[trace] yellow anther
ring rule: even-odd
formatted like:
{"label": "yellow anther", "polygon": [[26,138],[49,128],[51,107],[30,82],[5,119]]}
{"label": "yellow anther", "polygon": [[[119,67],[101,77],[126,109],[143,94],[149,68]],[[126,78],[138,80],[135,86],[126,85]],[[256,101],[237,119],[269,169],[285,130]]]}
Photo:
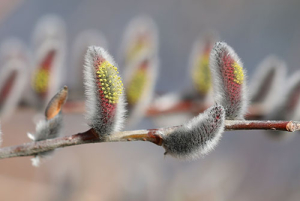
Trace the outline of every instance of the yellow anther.
{"label": "yellow anther", "polygon": [[238,84],[242,84],[244,80],[244,75],[242,67],[236,62],[233,62],[235,63],[231,66],[234,68],[234,72],[235,76],[234,81],[235,82]]}
{"label": "yellow anther", "polygon": [[[103,72],[101,80],[101,83],[103,87],[102,90],[105,90],[106,88],[107,92],[105,98],[107,98],[109,100],[116,100],[116,102],[118,101],[119,97],[122,93],[121,94],[122,90],[122,84],[120,78],[117,74],[117,68],[109,63],[108,61],[104,61],[99,65],[99,69],[100,73],[101,71]],[[120,90],[120,93],[116,93],[114,92],[118,91]]]}

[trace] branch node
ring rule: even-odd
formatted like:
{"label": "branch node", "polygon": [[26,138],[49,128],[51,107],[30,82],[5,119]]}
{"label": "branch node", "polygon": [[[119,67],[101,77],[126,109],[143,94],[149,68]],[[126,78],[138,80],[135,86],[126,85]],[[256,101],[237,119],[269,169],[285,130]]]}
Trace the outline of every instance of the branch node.
{"label": "branch node", "polygon": [[291,121],[286,125],[286,129],[291,132],[293,132],[299,130],[300,130],[300,124],[299,124],[295,122]]}
{"label": "branch node", "polygon": [[158,129],[149,129],[148,136],[153,139],[154,139],[152,142],[159,146],[161,146],[163,141],[163,140],[160,134],[158,134]]}

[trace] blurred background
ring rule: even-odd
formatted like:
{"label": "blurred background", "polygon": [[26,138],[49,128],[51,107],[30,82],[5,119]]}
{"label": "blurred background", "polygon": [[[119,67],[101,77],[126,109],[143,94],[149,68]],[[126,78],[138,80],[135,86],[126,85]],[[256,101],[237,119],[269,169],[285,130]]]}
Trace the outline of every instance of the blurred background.
{"label": "blurred background", "polygon": [[[67,107],[82,107],[80,101],[84,100],[80,85],[80,51],[75,44],[80,34],[86,30],[98,30],[102,38],[95,42],[105,46],[117,61],[121,72],[125,70],[121,64],[120,51],[126,29],[130,21],[141,15],[149,15],[156,24],[158,32],[157,57],[159,61],[158,75],[154,91],[160,94],[171,92],[177,94],[192,87],[190,75],[190,54],[195,41],[206,32],[212,30],[216,32],[220,40],[224,41],[233,47],[242,60],[250,81],[259,63],[270,54],[274,54],[286,62],[288,78],[299,69],[300,37],[299,14],[300,2],[296,0],[281,1],[277,0],[205,0],[201,1],[193,0],[176,1],[166,0],[125,0],[121,1],[111,0],[52,0],[1,0],[0,5],[0,44],[5,44],[10,37],[17,38],[23,46],[20,64],[28,62],[27,71],[19,71],[20,75],[28,73],[27,84],[19,84],[24,85],[22,97],[18,97],[22,106],[15,109],[6,120],[1,121],[1,128],[4,134],[2,147],[31,141],[26,136],[26,132],[34,132],[36,119],[41,119],[44,103],[53,93],[41,103],[44,95],[33,95],[31,88],[35,66],[39,65],[43,38],[39,37],[39,29],[45,31],[47,26],[42,24],[37,28],[41,18],[49,14],[58,16],[64,23],[60,24],[55,36],[57,52],[61,50],[59,63],[52,81],[59,85],[52,88],[68,85],[70,97],[74,104]],[[57,150],[50,160],[43,162],[39,168],[32,167],[29,157],[6,159],[0,161],[0,196],[1,200],[140,200],[246,200],[299,200],[300,174],[300,136],[285,140],[271,140],[263,131],[236,131],[225,133],[216,149],[203,158],[192,162],[182,161],[163,155],[164,149],[153,144],[141,142],[119,143],[108,143],[84,145]],[[84,116],[84,111],[68,112],[64,115],[64,136],[88,130]],[[174,121],[167,124],[180,124],[192,116],[185,117],[169,114],[158,117],[144,118],[129,129],[155,128],[165,125],[156,123],[163,118],[173,117]],[[5,67],[7,57],[4,52],[1,58],[0,70]],[[14,45],[7,45],[2,52],[10,49]]]}

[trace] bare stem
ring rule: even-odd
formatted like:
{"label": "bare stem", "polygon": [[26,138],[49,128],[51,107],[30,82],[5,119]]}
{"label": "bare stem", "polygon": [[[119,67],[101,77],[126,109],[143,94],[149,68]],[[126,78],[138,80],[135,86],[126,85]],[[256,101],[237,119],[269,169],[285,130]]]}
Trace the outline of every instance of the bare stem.
{"label": "bare stem", "polygon": [[267,121],[249,120],[226,120],[225,123],[225,130],[229,131],[232,130],[278,130],[283,131],[292,132],[300,130],[300,122],[294,121]]}
{"label": "bare stem", "polygon": [[[163,142],[163,135],[167,135],[171,133],[180,126],[175,126],[173,127],[157,129],[141,130],[129,131],[117,132],[102,139],[100,139],[93,129],[89,129],[88,131],[81,133],[76,134],[66,137],[57,138],[34,142],[24,144],[15,146],[0,148],[0,159],[22,156],[34,156],[41,153],[59,148],[84,144],[92,143],[109,142],[132,141],[146,141],[151,142],[157,145],[161,146]],[[300,130],[300,122],[292,121],[260,121],[226,120],[225,123],[225,130],[279,130],[283,131],[292,132]]]}

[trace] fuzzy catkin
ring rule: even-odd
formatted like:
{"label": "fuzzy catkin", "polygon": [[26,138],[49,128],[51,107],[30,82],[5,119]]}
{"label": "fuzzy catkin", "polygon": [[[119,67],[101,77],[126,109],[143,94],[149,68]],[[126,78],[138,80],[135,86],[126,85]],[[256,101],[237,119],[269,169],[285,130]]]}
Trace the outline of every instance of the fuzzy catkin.
{"label": "fuzzy catkin", "polygon": [[177,158],[190,159],[195,159],[200,157],[201,155],[206,154],[214,148],[217,144],[221,136],[221,134],[224,130],[225,114],[224,108],[220,105],[216,104],[216,105],[209,108],[202,113],[195,117],[186,124],[172,132],[171,134],[163,136],[163,146],[168,154]]}
{"label": "fuzzy catkin", "polygon": [[[60,90],[51,100],[48,104],[45,113],[45,119],[40,121],[36,124],[36,131],[34,135],[30,133],[26,134],[31,140],[36,142],[59,137],[61,133],[63,121],[62,119],[62,115],[61,108],[67,99],[68,91],[67,87],[66,86]],[[45,156],[50,156],[51,154],[54,150],[50,150],[50,151],[43,152],[36,154],[34,158],[30,160],[32,160],[32,165],[35,166],[39,166],[40,162],[40,159],[47,157]]]}
{"label": "fuzzy catkin", "polygon": [[123,126],[124,119],[125,113],[125,102],[124,98],[123,85],[120,78],[117,74],[118,74],[116,64],[113,59],[104,49],[100,47],[90,46],[87,51],[85,59],[84,72],[84,78],[86,101],[86,110],[87,108],[86,116],[89,126],[95,129],[99,137],[103,137],[113,132],[121,130]]}
{"label": "fuzzy catkin", "polygon": [[[31,140],[36,141],[40,141],[50,139],[52,139],[60,136],[62,127],[62,114],[60,113],[53,118],[49,120],[42,120],[36,124],[36,132],[34,135],[30,133],[27,134],[27,135]],[[52,149],[52,151],[48,151],[37,154],[34,158],[31,159],[32,163],[32,165],[38,167],[41,159],[47,156],[50,156],[53,151]]]}
{"label": "fuzzy catkin", "polygon": [[216,102],[224,107],[226,115],[226,119],[243,119],[246,112],[248,100],[247,98],[246,81],[246,76],[241,61],[232,48],[223,42],[217,42],[214,47],[211,53],[210,60],[210,66],[212,74],[213,80],[214,97]]}

